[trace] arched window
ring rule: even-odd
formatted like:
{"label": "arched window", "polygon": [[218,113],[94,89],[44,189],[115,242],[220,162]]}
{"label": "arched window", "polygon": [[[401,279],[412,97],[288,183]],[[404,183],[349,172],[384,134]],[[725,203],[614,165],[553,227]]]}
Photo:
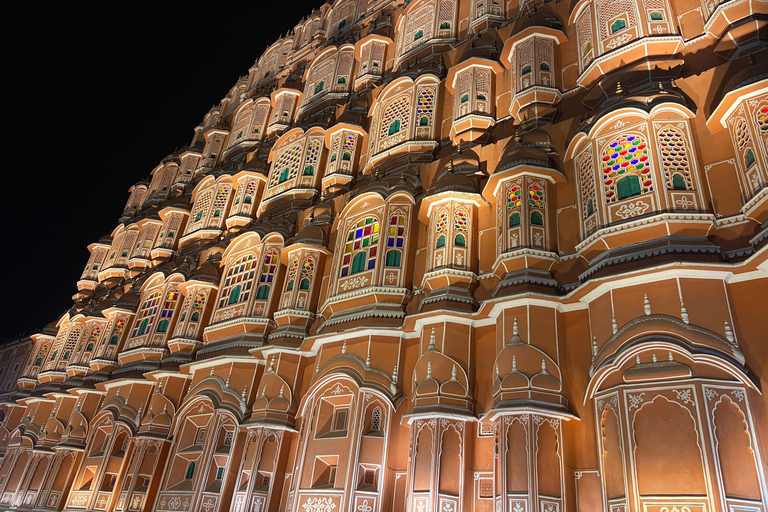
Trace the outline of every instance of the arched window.
{"label": "arched window", "polygon": [[371,420],[371,431],[376,432],[381,432],[381,426],[382,412],[381,408],[377,406],[373,409]]}
{"label": "arched window", "polygon": [[231,265],[227,271],[222,287],[222,291],[219,303],[220,308],[240,302],[248,299],[251,291],[256,270],[256,260],[253,254],[248,254],[240,258]]}
{"label": "arched window", "polygon": [[405,232],[405,222],[406,224],[405,216],[401,215],[394,215],[390,217],[390,222],[387,243],[387,248],[404,248]]}
{"label": "arched window", "polygon": [[745,166],[747,169],[751,167],[755,162],[756,161],[753,150],[751,148],[747,150],[745,157]]}
{"label": "arched window", "polygon": [[[653,188],[648,147],[644,140],[638,135],[628,134],[619,137],[605,146],[602,157],[605,198],[607,203],[644,193],[651,192]],[[618,184],[626,180],[626,175],[634,175],[635,178],[622,185],[622,191],[617,190]]]}
{"label": "arched window", "polygon": [[289,269],[287,280],[286,291],[291,291],[294,289],[295,281],[298,271],[298,260],[294,259],[291,263]]}
{"label": "arched window", "polygon": [[664,20],[662,12],[656,11],[654,11],[650,13],[650,20],[655,21],[660,21]]}
{"label": "arched window", "polygon": [[159,333],[166,333],[170,322],[166,319],[162,319],[158,324],[157,331]]}
{"label": "arched window", "polygon": [[230,293],[228,305],[236,304],[240,299],[240,295],[242,287],[239,283],[238,285],[234,286],[231,291]]}
{"label": "arched window", "polygon": [[537,211],[533,211],[530,215],[530,219],[531,225],[542,226],[543,226],[543,217],[541,213]]}
{"label": "arched window", "polygon": [[205,305],[206,299],[206,295],[200,291],[196,296],[192,305],[192,310],[191,321],[195,322],[199,321],[200,316],[203,309]]}
{"label": "arched window", "polygon": [[345,161],[350,161],[351,159],[351,153],[347,152],[344,152],[342,156],[342,160]]}
{"label": "arched window", "polygon": [[672,188],[675,190],[686,190],[687,188],[685,182],[685,181],[682,175],[678,173],[679,174],[674,174],[672,180]]}
{"label": "arched window", "polygon": [[168,294],[164,303],[163,309],[161,313],[161,318],[166,319],[170,319],[173,315],[175,310],[178,303],[179,295],[179,290],[171,290]]}
{"label": "arched window", "polygon": [[540,70],[547,71],[551,70],[550,69],[549,63],[543,62],[541,63],[540,64]]}
{"label": "arched window", "polygon": [[359,273],[365,270],[366,257],[365,252],[358,252],[353,259],[352,263],[351,274]]}
{"label": "arched window", "polygon": [[317,83],[315,87],[314,94],[317,94],[323,90],[324,86],[324,81],[321,81]]}
{"label": "arched window", "polygon": [[462,95],[460,100],[462,104],[466,102],[469,101],[469,94],[465,94],[463,95]]}
{"label": "arched window", "polygon": [[441,248],[445,246],[446,238],[445,240],[445,235],[439,235],[436,241],[436,243],[435,247],[437,248]]}
{"label": "arched window", "polygon": [[142,335],[148,332],[152,322],[159,309],[160,292],[156,291],[147,298],[137,316],[136,325],[132,334],[132,336]]}
{"label": "arched window", "polygon": [[527,74],[531,72],[532,70],[532,69],[531,65],[526,65],[522,67],[521,74]]}
{"label": "arched window", "polygon": [[378,219],[372,217],[368,217],[359,221],[349,232],[344,248],[341,271],[341,277],[342,277],[369,269],[373,269],[375,265],[380,234],[380,227]]}
{"label": "arched window", "polygon": [[201,210],[199,211],[198,211],[195,217],[195,222],[197,222],[201,220],[203,213],[203,211]]}
{"label": "arched window", "polygon": [[398,250],[387,250],[385,264],[388,267],[399,267],[401,263],[402,253]]}
{"label": "arched window", "polygon": [[466,239],[464,235],[462,234],[456,234],[454,240],[454,246],[459,247],[466,247]]}
{"label": "arched window", "polygon": [[315,263],[314,258],[309,257],[304,261],[301,272],[300,290],[309,290],[311,282],[311,279],[314,273]]}
{"label": "arched window", "polygon": [[311,176],[314,175],[314,167],[311,165],[309,165],[304,168],[303,175],[307,176]]}
{"label": "arched window", "polygon": [[521,223],[521,217],[519,212],[513,212],[509,217],[509,227],[515,227],[520,225]]}
{"label": "arched window", "polygon": [[268,299],[270,289],[276,274],[279,263],[279,256],[277,250],[271,249],[265,254],[262,267],[262,271],[259,280],[259,287],[257,295],[257,299]]}
{"label": "arched window", "polygon": [[257,290],[256,300],[264,300],[268,299],[271,287],[268,285],[261,285]]}
{"label": "arched window", "polygon": [[621,200],[641,194],[640,178],[634,175],[630,175],[623,178],[617,183],[618,199]]}

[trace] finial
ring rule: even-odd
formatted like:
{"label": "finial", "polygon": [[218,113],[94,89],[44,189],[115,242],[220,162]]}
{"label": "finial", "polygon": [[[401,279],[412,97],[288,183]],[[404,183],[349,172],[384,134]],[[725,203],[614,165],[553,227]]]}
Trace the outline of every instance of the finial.
{"label": "finial", "polygon": [[676,83],[675,79],[671,79],[670,82],[670,84],[671,88],[675,89],[678,88]]}
{"label": "finial", "polygon": [[371,357],[370,346],[369,344],[366,360],[366,367],[370,367],[371,363]]}
{"label": "finial", "polygon": [[685,324],[689,324],[689,316],[686,308],[682,299],[681,297],[681,308],[680,312],[681,318]]}
{"label": "finial", "polygon": [[755,61],[753,56],[751,52],[749,53],[748,54],[748,65],[751,66],[755,64]]}
{"label": "finial", "polygon": [[261,396],[266,396],[266,393],[267,387],[265,384],[263,387]]}
{"label": "finial", "polygon": [[317,362],[316,361],[315,374],[319,373],[320,367],[320,363],[319,358]]}
{"label": "finial", "polygon": [[615,92],[616,96],[621,97],[624,95],[624,91],[623,89],[620,81],[618,81],[616,86],[616,90]]}
{"label": "finial", "polygon": [[144,405],[142,403],[138,409],[136,421],[138,422],[140,421],[142,417],[143,409]]}
{"label": "finial", "polygon": [[518,145],[521,141],[521,137],[519,133],[519,129],[515,129],[514,140]]}
{"label": "finial", "polygon": [[520,126],[520,130],[521,130],[524,132],[528,130],[528,124],[527,115],[524,115]]}
{"label": "finial", "polygon": [[247,385],[246,385],[243,390],[242,394],[242,398],[245,399],[247,395],[247,391],[248,389]]}
{"label": "finial", "polygon": [[230,387],[231,377],[231,373],[229,373],[225,384],[228,389]]}
{"label": "finial", "polygon": [[167,407],[167,403],[164,403],[163,406],[163,413],[166,413]]}
{"label": "finial", "polygon": [[499,378],[499,367],[498,363],[499,362],[495,363],[495,367],[496,377]]}
{"label": "finial", "polygon": [[596,359],[598,353],[598,349],[597,345],[596,338],[597,337],[593,336],[592,341],[592,350],[593,362],[595,358]]}
{"label": "finial", "polygon": [[213,376],[214,374],[215,367],[213,366],[211,367],[210,376]]}
{"label": "finial", "polygon": [[725,336],[729,343],[734,344],[735,340],[734,334],[732,329],[728,321],[727,322],[726,320],[724,324]]}
{"label": "finial", "polygon": [[392,382],[396,382],[397,380],[398,373],[398,369],[397,365],[396,365],[393,370],[392,378]]}
{"label": "finial", "polygon": [[402,182],[406,181],[405,178],[405,172],[403,169],[400,174],[400,181]]}
{"label": "finial", "polygon": [[455,363],[452,368],[451,375],[451,381],[457,381],[456,375],[457,377],[457,371]]}
{"label": "finial", "polygon": [[283,387],[282,385],[279,393],[279,397],[284,397],[284,384]]}
{"label": "finial", "polygon": [[637,365],[640,365],[641,363],[640,355],[638,354],[636,357],[636,361]]}
{"label": "finial", "polygon": [[431,362],[428,362],[427,371],[427,378],[431,378],[431,373],[432,369],[431,366]]}
{"label": "finial", "polygon": [[120,389],[122,388],[118,387],[116,391],[116,396],[120,396]]}
{"label": "finial", "polygon": [[274,354],[270,360],[269,366],[267,370],[267,373],[274,373],[274,363],[275,357]]}
{"label": "finial", "polygon": [[663,86],[661,82],[658,83],[659,92],[661,92],[661,93],[665,92]]}
{"label": "finial", "polygon": [[346,354],[347,348],[347,344],[346,339],[345,339],[342,346],[342,350],[341,352],[342,354]]}
{"label": "finial", "polygon": [[617,326],[616,318],[614,313],[612,313],[612,321],[611,319],[612,327],[612,331],[614,335],[616,334],[618,329]]}
{"label": "finial", "polygon": [[517,355],[513,355],[512,365],[512,369],[513,371],[517,371],[516,356]]}
{"label": "finial", "polygon": [[657,361],[657,357],[655,353],[653,353],[652,356],[652,360],[655,364]]}
{"label": "finial", "polygon": [[448,161],[448,172],[451,173],[453,172],[453,163],[452,159]]}
{"label": "finial", "polygon": [[645,315],[650,315],[651,313],[651,307],[650,302],[647,296],[647,294],[644,294],[643,305]]}
{"label": "finial", "polygon": [[670,361],[674,361],[673,355],[671,351],[669,352],[668,353],[668,360]]}
{"label": "finial", "polygon": [[427,350],[427,352],[433,351],[437,350],[435,342],[435,331],[434,327],[432,327],[431,331],[429,344]]}
{"label": "finial", "polygon": [[541,367],[542,373],[547,374],[546,364],[546,360],[542,358],[541,365]]}
{"label": "finial", "polygon": [[518,336],[519,331],[518,327],[518,323],[516,317],[515,317],[513,321],[513,336]]}

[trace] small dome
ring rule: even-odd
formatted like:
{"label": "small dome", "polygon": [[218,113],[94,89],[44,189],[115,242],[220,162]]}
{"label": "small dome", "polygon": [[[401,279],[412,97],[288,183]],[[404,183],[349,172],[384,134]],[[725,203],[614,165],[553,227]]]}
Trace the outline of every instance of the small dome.
{"label": "small dome", "polygon": [[508,143],[500,160],[498,170],[504,170],[508,168],[523,164],[533,165],[542,167],[555,168],[550,150],[550,145],[548,137],[544,134],[542,135],[538,129],[534,131],[513,137]]}
{"label": "small dome", "polygon": [[499,53],[498,47],[496,42],[488,33],[481,35],[476,35],[465,48],[458,62],[464,62],[474,57],[493,60],[496,59]]}
{"label": "small dome", "polygon": [[296,236],[294,243],[299,243],[317,246],[325,246],[325,234],[322,228],[321,228],[310,221],[306,223],[304,227],[300,230]]}
{"label": "small dome", "polygon": [[430,192],[430,195],[446,192],[458,192],[474,194],[478,193],[478,188],[474,181],[468,176],[460,172],[455,172],[449,167],[437,180],[434,186]]}
{"label": "small dome", "polygon": [[213,284],[218,284],[219,279],[218,270],[218,266],[213,263],[209,258],[192,273],[192,279]]}

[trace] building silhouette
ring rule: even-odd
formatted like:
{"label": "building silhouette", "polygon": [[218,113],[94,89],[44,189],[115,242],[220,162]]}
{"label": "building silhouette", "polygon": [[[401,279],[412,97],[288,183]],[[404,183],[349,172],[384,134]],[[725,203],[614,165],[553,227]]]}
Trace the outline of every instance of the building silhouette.
{"label": "building silhouette", "polygon": [[70,310],[40,331],[3,347],[0,510],[141,512],[592,512],[766,512],[766,401],[768,346],[768,54],[765,50],[768,4],[763,0],[522,0],[336,0],[311,13],[269,48],[196,127],[189,146],[171,154],[133,188],[114,230],[93,243]]}

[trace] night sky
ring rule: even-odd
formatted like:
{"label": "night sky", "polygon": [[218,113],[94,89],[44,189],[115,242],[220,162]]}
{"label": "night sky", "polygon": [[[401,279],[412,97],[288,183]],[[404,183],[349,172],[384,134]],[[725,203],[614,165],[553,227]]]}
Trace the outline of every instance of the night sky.
{"label": "night sky", "polygon": [[0,341],[35,332],[71,307],[76,284],[89,255],[86,246],[114,229],[127,199],[130,186],[147,175],[168,154],[190,142],[194,128],[213,105],[217,104],[269,45],[324,1],[292,0],[271,2],[255,1],[175,2],[2,2],[0,9],[0,30],[3,94],[0,104],[3,120],[3,220],[0,226],[3,290]]}

